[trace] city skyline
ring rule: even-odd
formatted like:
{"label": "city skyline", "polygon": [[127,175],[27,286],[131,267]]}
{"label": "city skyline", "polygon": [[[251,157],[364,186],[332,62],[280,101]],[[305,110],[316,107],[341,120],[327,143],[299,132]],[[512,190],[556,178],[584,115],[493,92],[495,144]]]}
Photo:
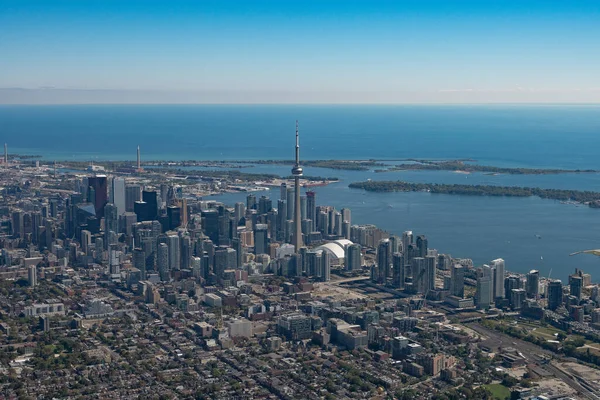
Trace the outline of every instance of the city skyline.
{"label": "city skyline", "polygon": [[600,34],[600,7],[593,1],[356,0],[254,1],[52,0],[0,1],[0,133],[5,136],[0,179],[0,398],[252,399],[545,400],[600,400],[600,282],[597,257],[573,255],[599,253],[598,241],[600,202],[600,167],[596,150],[600,145],[600,53],[595,51]]}
{"label": "city skyline", "polygon": [[599,11],[593,2],[562,3],[554,2],[505,2],[498,4],[464,1],[451,5],[438,1],[414,2],[307,2],[278,4],[262,1],[252,3],[186,2],[163,3],[119,2],[28,2],[1,5],[0,22],[5,31],[4,51],[12,56],[3,62],[3,73],[0,77],[0,104],[123,103],[492,103],[498,102],[533,103],[600,103],[600,82],[595,71],[600,55],[592,50],[600,35],[597,19]]}

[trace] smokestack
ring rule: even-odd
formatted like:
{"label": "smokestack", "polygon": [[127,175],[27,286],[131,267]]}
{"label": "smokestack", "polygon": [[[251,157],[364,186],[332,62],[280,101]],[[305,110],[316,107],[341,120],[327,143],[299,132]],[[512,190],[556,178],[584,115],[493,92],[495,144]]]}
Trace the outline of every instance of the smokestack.
{"label": "smokestack", "polygon": [[141,170],[141,162],[140,151],[140,147],[138,144],[137,149],[137,167],[138,171]]}

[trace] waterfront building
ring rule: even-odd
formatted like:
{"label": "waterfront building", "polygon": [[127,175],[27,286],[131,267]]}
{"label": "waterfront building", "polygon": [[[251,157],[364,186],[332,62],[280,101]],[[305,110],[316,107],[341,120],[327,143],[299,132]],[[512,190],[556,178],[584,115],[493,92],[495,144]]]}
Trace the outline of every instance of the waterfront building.
{"label": "waterfront building", "polygon": [[526,277],[526,290],[528,298],[537,298],[539,295],[539,270],[531,270]]}
{"label": "waterfront building", "polygon": [[464,267],[459,264],[454,264],[451,269],[451,284],[450,291],[452,295],[460,298],[464,298]]}
{"label": "waterfront building", "polygon": [[547,291],[548,303],[547,308],[553,311],[560,307],[563,301],[563,286],[561,280],[552,280],[548,282]]}
{"label": "waterfront building", "polygon": [[506,277],[504,281],[504,297],[508,299],[510,299],[511,295],[513,289],[518,289],[522,288],[522,282],[520,277],[515,275],[511,275],[507,277]]}
{"label": "waterfront building", "polygon": [[490,261],[490,265],[493,270],[494,286],[494,299],[501,298],[505,298],[504,286],[505,264],[504,260],[500,258]]}
{"label": "waterfront building", "polygon": [[583,283],[583,279],[581,276],[577,275],[570,275],[569,277],[569,281],[570,295],[575,297],[579,300],[581,300],[582,295]]}
{"label": "waterfront building", "polygon": [[524,289],[518,288],[520,289],[512,289],[511,292],[510,303],[511,309],[516,310],[518,310],[522,308],[523,303],[526,299],[526,292]]}
{"label": "waterfront building", "polygon": [[487,265],[483,265],[477,272],[476,301],[476,306],[481,309],[486,309],[490,307],[493,303],[493,276],[491,268]]}

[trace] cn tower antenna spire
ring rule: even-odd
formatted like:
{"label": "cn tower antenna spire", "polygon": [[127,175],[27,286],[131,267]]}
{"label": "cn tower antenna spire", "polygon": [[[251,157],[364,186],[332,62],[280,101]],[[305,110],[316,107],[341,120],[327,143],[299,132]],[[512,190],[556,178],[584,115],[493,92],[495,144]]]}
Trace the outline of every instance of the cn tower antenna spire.
{"label": "cn tower antenna spire", "polygon": [[298,166],[299,166],[299,129],[298,120],[296,120],[296,137],[295,156],[295,165]]}

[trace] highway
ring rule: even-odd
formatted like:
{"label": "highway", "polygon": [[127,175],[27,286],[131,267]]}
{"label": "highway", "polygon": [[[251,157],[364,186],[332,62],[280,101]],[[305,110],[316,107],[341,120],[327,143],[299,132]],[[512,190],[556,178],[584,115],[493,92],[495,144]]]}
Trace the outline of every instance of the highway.
{"label": "highway", "polygon": [[345,283],[362,281],[366,281],[370,279],[370,277],[368,276],[356,276],[358,277],[344,278],[338,279],[330,281],[330,284],[335,284],[337,285]]}
{"label": "highway", "polygon": [[501,348],[511,347],[527,356],[528,361],[534,361],[540,367],[551,373],[556,377],[560,379],[585,398],[591,400],[600,400],[600,398],[594,388],[580,378],[565,371],[556,364],[551,362],[543,363],[544,359],[542,356],[558,358],[557,354],[533,344],[510,336],[498,331],[484,327],[476,322],[465,325],[488,338],[485,342],[490,347]]}

